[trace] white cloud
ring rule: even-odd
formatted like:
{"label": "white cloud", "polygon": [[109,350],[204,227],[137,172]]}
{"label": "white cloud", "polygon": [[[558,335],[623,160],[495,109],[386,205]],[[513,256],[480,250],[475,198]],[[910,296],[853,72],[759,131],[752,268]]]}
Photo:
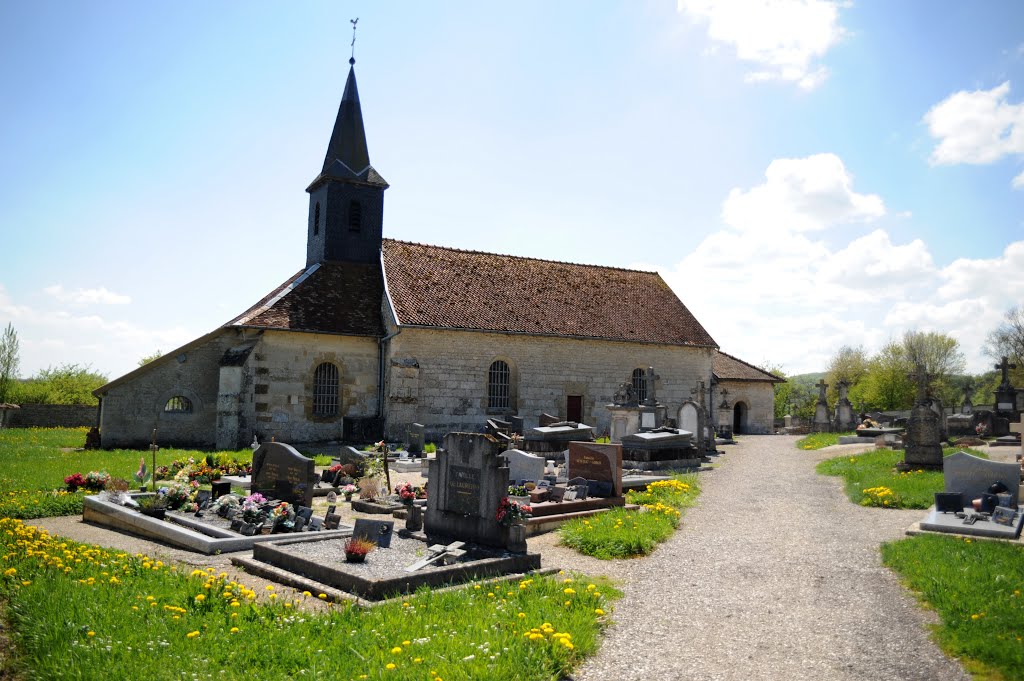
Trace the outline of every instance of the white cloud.
{"label": "white cloud", "polygon": [[44,292],[61,302],[77,304],[103,304],[107,305],[126,304],[131,302],[130,296],[114,293],[103,287],[88,289],[77,289],[73,291],[66,291],[60,283],[44,288]]}
{"label": "white cloud", "polygon": [[724,350],[751,362],[779,362],[789,374],[823,370],[832,354],[842,345],[863,345],[870,354],[908,329],[946,332],[960,341],[971,371],[984,371],[991,363],[981,352],[986,334],[997,325],[1004,311],[1024,297],[1024,240],[1009,245],[1000,256],[987,259],[960,259],[946,265],[936,264],[926,242],[919,238],[900,243],[878,225],[851,235],[837,246],[828,245],[851,230],[850,223],[869,223],[886,215],[881,196],[856,193],[852,179],[838,156],[826,155],[772,161],[766,173],[766,183],[747,189],[733,189],[723,202],[723,228],[704,239],[676,265],[661,274]]}
{"label": "white cloud", "polygon": [[838,22],[841,3],[830,0],[678,0],[677,10],[697,21],[707,21],[709,38],[733,46],[739,59],[757,64],[760,69],[747,75],[748,82],[779,80],[796,83],[800,87],[809,91],[821,84],[828,76],[827,67],[814,63],[844,36],[845,32]]}
{"label": "white cloud", "polygon": [[1011,184],[1014,189],[1024,189],[1024,172],[1022,172],[1013,178]]}
{"label": "white cloud", "polygon": [[835,154],[825,153],[797,159],[777,159],[771,162],[765,173],[766,182],[747,191],[733,188],[723,206],[722,217],[727,225],[745,231],[769,231],[777,233],[819,231],[840,223],[866,221],[878,218],[885,214],[885,207],[881,198],[874,194],[860,194],[852,190],[853,179],[840,159]]}
{"label": "white cloud", "polygon": [[[1007,101],[1011,83],[1007,81],[990,90],[958,91],[931,108],[924,117],[930,133],[938,142],[930,157],[930,162],[935,165],[974,164],[990,164],[1006,156],[1024,154],[1024,104],[1014,104]],[[1024,185],[1024,172],[1011,182],[1016,189]]]}

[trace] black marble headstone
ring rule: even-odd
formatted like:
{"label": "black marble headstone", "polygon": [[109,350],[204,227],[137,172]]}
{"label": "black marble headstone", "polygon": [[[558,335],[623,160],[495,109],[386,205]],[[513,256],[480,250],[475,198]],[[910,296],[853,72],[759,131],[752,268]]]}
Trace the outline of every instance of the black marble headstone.
{"label": "black marble headstone", "polygon": [[353,532],[353,538],[361,537],[373,541],[379,548],[389,548],[394,524],[394,521],[379,521],[359,518],[355,520]]}
{"label": "black marble headstone", "polygon": [[963,496],[958,492],[935,492],[935,500],[936,510],[941,513],[962,512],[964,508]]}
{"label": "black marble headstone", "polygon": [[310,519],[309,526],[309,531],[320,531],[323,526],[323,522],[319,517],[314,517]]}
{"label": "black marble headstone", "polygon": [[311,506],[315,475],[315,461],[302,455],[292,447],[283,443],[272,442],[263,444],[254,452],[252,471],[252,491],[260,493],[267,497],[271,496],[294,505]]}
{"label": "black marble headstone", "polygon": [[335,514],[336,510],[336,505],[329,505],[327,509],[326,514],[327,515]]}
{"label": "black marble headstone", "polygon": [[325,518],[323,522],[323,526],[327,529],[338,529],[341,520],[341,516],[337,514],[329,513]]}
{"label": "black marble headstone", "polygon": [[198,505],[199,510],[205,510],[210,504],[212,496],[212,492],[208,490],[199,490],[196,495],[195,503]]}
{"label": "black marble headstone", "polygon": [[216,500],[218,498],[231,492],[231,482],[223,482],[217,481],[211,483],[212,499]]}
{"label": "black marble headstone", "polygon": [[309,507],[301,506],[296,509],[296,517],[302,517],[307,523],[311,518],[313,513],[313,509]]}

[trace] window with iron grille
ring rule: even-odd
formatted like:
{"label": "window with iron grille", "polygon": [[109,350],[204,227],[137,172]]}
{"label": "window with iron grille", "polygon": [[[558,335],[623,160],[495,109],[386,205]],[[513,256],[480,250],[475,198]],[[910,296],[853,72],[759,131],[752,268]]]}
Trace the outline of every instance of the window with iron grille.
{"label": "window with iron grille", "polygon": [[318,235],[319,231],[320,213],[320,204],[318,201],[315,205],[314,225],[314,229],[313,231],[314,235]]}
{"label": "window with iron grille", "polygon": [[496,360],[490,365],[488,377],[488,409],[508,409],[510,401],[510,372],[509,365],[505,362],[501,360]]}
{"label": "window with iron grille", "polygon": [[361,228],[362,215],[361,204],[358,200],[351,200],[349,205],[348,222],[349,231],[358,232]]}
{"label": "window with iron grille", "polygon": [[174,396],[167,401],[164,408],[164,412],[177,413],[192,413],[192,404],[190,400],[183,396]]}
{"label": "window with iron grille", "polygon": [[335,416],[338,412],[339,370],[334,364],[327,362],[317,366],[314,372],[313,399],[313,416]]}
{"label": "window with iron grille", "polygon": [[633,370],[631,379],[635,397],[638,402],[642,402],[646,400],[647,387],[646,380],[646,372],[641,367]]}

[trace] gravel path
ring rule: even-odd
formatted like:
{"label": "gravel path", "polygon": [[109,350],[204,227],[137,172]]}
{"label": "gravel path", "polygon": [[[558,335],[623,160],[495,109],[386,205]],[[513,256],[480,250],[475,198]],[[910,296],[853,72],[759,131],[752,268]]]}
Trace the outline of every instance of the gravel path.
{"label": "gravel path", "polygon": [[928,623],[935,621],[880,563],[879,542],[900,538],[922,512],[862,508],[846,500],[839,479],[816,475],[815,462],[851,449],[811,452],[796,450],[793,436],[746,436],[738,446],[728,448],[715,471],[700,474],[703,491],[697,506],[686,512],[681,529],[647,559],[573,564],[565,549],[545,553],[545,564],[564,564],[620,577],[625,594],[614,614],[615,621],[597,654],[578,672],[577,680],[680,679],[970,679],[959,664],[945,657],[928,636]]}

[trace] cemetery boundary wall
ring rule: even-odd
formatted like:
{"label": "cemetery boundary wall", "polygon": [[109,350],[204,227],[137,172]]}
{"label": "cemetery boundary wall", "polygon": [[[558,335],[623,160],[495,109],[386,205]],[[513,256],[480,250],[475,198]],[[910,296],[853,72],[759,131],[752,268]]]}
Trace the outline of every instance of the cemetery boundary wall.
{"label": "cemetery boundary wall", "polygon": [[67,428],[74,427],[92,427],[97,425],[98,417],[98,406],[92,405],[20,404],[20,409],[13,410],[9,413],[7,427],[17,428],[40,427],[46,428],[61,427]]}

